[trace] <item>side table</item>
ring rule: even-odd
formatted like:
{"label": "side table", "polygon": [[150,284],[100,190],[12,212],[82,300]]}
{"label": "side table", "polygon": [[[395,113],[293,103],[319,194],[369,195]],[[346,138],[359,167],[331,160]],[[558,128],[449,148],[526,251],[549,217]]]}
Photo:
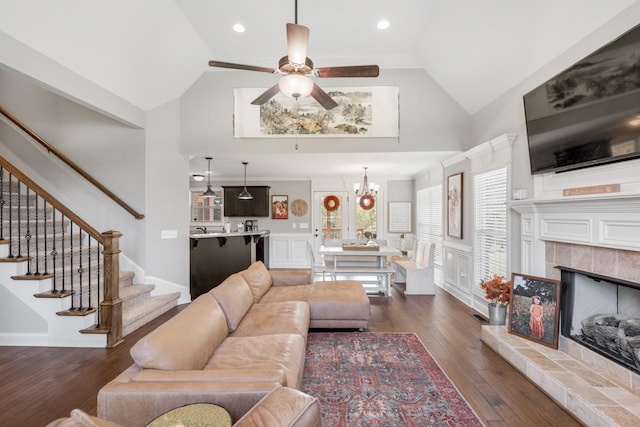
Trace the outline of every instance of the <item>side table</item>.
{"label": "side table", "polygon": [[232,427],[231,418],[228,412],[223,408],[217,405],[208,403],[199,403],[195,404],[191,404],[179,407],[169,411],[159,416],[148,424],[147,427],[173,427],[177,426],[192,427]]}

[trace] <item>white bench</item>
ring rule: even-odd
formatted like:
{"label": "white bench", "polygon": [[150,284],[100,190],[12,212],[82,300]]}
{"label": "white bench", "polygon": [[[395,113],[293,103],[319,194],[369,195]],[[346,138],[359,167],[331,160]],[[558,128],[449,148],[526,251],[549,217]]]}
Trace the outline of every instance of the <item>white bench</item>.
{"label": "white bench", "polygon": [[[367,285],[373,285],[373,291],[376,292],[381,292],[386,296],[390,296],[391,276],[395,271],[392,267],[386,267],[348,266],[346,267],[336,267],[329,269],[326,271],[330,276],[332,281],[338,280],[338,277],[343,278],[351,278],[360,281],[367,292],[372,286]],[[367,278],[372,278],[368,280]]]}
{"label": "white bench", "polygon": [[397,284],[404,284],[404,293],[408,295],[431,295],[435,294],[434,274],[434,258],[435,244],[429,244],[419,241],[415,241],[412,260],[394,260],[395,276],[393,281]]}

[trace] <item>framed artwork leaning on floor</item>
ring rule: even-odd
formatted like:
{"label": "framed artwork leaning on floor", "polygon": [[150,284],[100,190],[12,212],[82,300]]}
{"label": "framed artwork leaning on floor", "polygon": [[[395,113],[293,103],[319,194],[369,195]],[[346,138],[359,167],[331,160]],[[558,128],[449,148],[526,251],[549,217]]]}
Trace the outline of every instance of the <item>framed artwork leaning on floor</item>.
{"label": "framed artwork leaning on floor", "polygon": [[511,294],[508,332],[539,343],[557,349],[558,345],[560,296],[561,285],[559,280],[549,279],[516,273],[512,273],[512,290]]}

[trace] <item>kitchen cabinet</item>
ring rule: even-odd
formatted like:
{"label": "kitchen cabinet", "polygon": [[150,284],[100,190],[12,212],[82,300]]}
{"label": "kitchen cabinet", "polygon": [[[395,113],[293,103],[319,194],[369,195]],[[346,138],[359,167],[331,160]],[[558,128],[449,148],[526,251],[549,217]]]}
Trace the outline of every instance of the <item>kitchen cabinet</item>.
{"label": "kitchen cabinet", "polygon": [[253,197],[253,199],[247,200],[242,200],[238,199],[238,195],[242,192],[244,186],[223,186],[224,194],[224,217],[270,217],[269,194],[270,186],[248,186],[247,188]]}

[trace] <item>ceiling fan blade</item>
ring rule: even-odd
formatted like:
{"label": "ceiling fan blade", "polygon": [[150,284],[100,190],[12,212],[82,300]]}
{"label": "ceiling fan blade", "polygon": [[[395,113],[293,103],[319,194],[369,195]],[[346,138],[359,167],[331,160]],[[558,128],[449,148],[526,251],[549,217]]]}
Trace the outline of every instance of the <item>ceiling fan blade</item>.
{"label": "ceiling fan blade", "polygon": [[322,89],[318,85],[314,83],[314,85],[310,95],[327,110],[334,108],[339,104],[335,101]]}
{"label": "ceiling fan blade", "polygon": [[379,69],[378,65],[363,65],[361,66],[353,66],[331,67],[317,68],[316,71],[317,76],[321,78],[355,77],[379,77]]}
{"label": "ceiling fan blade", "polygon": [[304,65],[306,61],[306,54],[309,36],[309,28],[297,24],[287,23],[286,26],[287,34],[288,56],[290,62],[294,64]]}
{"label": "ceiling fan blade", "polygon": [[276,95],[280,91],[279,84],[275,84],[275,85],[268,89],[260,95],[253,101],[250,103],[253,105],[262,105],[264,104]]}
{"label": "ceiling fan blade", "polygon": [[208,63],[209,66],[214,67],[223,68],[244,70],[251,71],[255,71],[269,73],[274,73],[277,71],[272,68],[255,66],[249,65],[239,64],[224,62],[211,60]]}

